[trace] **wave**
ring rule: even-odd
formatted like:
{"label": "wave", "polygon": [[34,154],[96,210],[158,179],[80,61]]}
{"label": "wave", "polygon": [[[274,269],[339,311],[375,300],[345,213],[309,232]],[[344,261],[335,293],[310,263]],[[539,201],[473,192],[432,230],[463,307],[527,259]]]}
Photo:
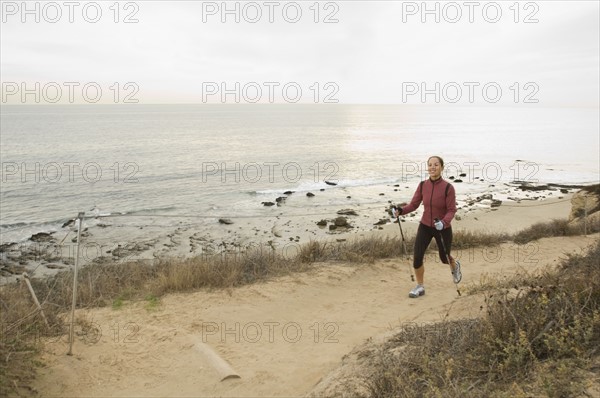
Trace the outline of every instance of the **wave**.
{"label": "wave", "polygon": [[119,212],[115,212],[114,214],[127,215],[137,214],[150,213],[154,213],[164,211],[172,211],[177,209],[177,207],[173,206],[161,206],[159,207],[150,207],[131,210]]}
{"label": "wave", "polygon": [[[17,222],[0,225],[1,240],[3,244],[8,241],[13,242],[21,242],[26,241],[33,235],[39,233],[55,233],[61,231],[65,231],[73,225],[70,221],[74,220],[76,217],[64,217],[56,219],[38,222]],[[173,206],[163,206],[159,207],[152,207],[128,210],[120,212],[100,211],[97,207],[85,212],[85,222],[88,227],[94,227],[97,223],[93,221],[98,218],[107,217],[114,215],[151,214],[159,212],[170,211],[177,209]]]}
{"label": "wave", "polygon": [[282,194],[287,191],[302,192],[306,192],[323,189],[336,189],[350,187],[363,187],[388,184],[397,183],[401,180],[396,177],[381,177],[379,178],[374,178],[358,179],[354,180],[350,179],[335,180],[331,181],[337,185],[330,185],[323,181],[317,182],[304,182],[294,187],[275,189],[271,189],[252,191],[251,194]]}

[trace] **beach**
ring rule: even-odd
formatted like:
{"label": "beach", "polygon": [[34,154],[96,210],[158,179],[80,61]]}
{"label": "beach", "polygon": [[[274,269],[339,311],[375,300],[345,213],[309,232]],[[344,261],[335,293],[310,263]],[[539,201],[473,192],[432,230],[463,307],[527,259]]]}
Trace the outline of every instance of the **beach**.
{"label": "beach", "polygon": [[[84,212],[80,257],[80,266],[96,261],[124,261],[239,253],[251,246],[267,247],[293,255],[299,246],[313,240],[347,240],[385,227],[390,222],[389,205],[410,201],[419,182],[428,177],[425,161],[435,151],[447,160],[442,176],[456,187],[458,218],[522,202],[539,203],[561,197],[565,200],[579,187],[597,182],[597,150],[587,143],[597,140],[597,108],[455,108],[383,105],[207,105],[174,105],[2,106],[2,210],[0,216],[0,283],[8,283],[26,271],[34,278],[43,277],[74,266],[77,251],[75,217]],[[408,227],[418,222],[420,211],[404,218]],[[570,141],[549,138],[569,134]],[[537,144],[543,136],[544,147]]]}
{"label": "beach", "polygon": [[[46,341],[42,358],[45,364],[33,387],[45,396],[276,396],[303,396],[310,393],[335,395],[336,383],[327,378],[353,349],[368,340],[379,341],[401,326],[480,316],[484,297],[479,294],[457,296],[447,268],[437,260],[433,251],[426,257],[426,295],[416,300],[408,298],[407,293],[412,286],[407,258],[386,259],[359,265],[340,262],[324,263],[305,273],[297,273],[237,288],[166,295],[155,308],[148,308],[147,302],[128,302],[119,309],[103,308],[77,310],[77,316],[93,326],[94,333],[80,334],[75,343],[73,356],[65,355],[68,345],[65,336]],[[598,238],[598,233],[585,236],[544,238],[524,245],[505,243],[491,248],[477,247],[453,251],[463,266],[463,280],[460,285],[463,292],[490,278],[508,276],[520,271],[532,272],[552,267],[568,254],[581,253]],[[457,230],[514,232],[532,224],[570,216],[571,201],[556,198],[544,201],[542,206],[531,206],[532,201],[464,214],[453,226]],[[211,346],[242,377],[220,381],[220,375],[197,347],[199,343]],[[393,235],[398,226],[390,224],[369,233]],[[405,222],[405,234],[413,235],[413,223]]]}
{"label": "beach", "polygon": [[[79,248],[77,242],[77,224],[73,220],[65,222],[62,227],[49,233],[44,232],[31,235],[26,241],[2,243],[1,283],[16,281],[24,271],[33,277],[46,277],[74,266],[78,249],[80,253],[80,266],[98,262],[152,261],[157,259],[223,255],[241,255],[249,249],[261,247],[275,250],[290,258],[296,255],[302,245],[312,241],[344,242],[380,231],[392,237],[399,233],[389,212],[390,206],[411,198],[414,190],[406,183],[369,187],[316,190],[312,198],[302,193],[270,193],[272,207],[264,206],[272,216],[238,216],[233,212],[230,217],[205,217],[147,214],[140,218],[136,215],[104,214],[91,211],[84,220]],[[514,209],[525,207],[541,220],[553,203],[569,205],[570,196],[578,189],[570,185],[535,186],[520,182],[496,184],[485,184],[474,180],[454,184],[457,192],[457,212],[453,224],[456,229],[490,232],[513,232],[528,226],[527,218],[523,219]],[[422,213],[422,208],[402,218],[408,232],[414,234]],[[504,216],[492,222],[487,221],[491,214],[501,209]],[[363,199],[360,204],[346,198],[357,191]]]}

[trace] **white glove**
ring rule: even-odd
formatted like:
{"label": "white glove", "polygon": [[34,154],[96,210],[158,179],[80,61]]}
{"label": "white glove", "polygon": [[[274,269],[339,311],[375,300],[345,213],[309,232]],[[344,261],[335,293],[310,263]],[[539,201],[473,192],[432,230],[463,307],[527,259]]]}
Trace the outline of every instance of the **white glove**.
{"label": "white glove", "polygon": [[436,230],[440,231],[444,229],[444,225],[442,221],[441,220],[437,220],[434,224]]}
{"label": "white glove", "polygon": [[392,208],[392,214],[393,218],[398,218],[399,216],[397,208],[393,207],[395,208]]}

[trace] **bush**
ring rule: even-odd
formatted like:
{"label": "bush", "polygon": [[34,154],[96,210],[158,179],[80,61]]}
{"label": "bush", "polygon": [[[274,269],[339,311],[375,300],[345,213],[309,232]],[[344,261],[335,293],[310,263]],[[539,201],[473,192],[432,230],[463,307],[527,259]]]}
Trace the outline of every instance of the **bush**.
{"label": "bush", "polygon": [[422,327],[406,328],[388,341],[372,359],[367,383],[372,397],[409,397],[438,396],[451,397],[510,396],[514,394],[559,397],[584,394],[585,388],[582,373],[599,356],[600,336],[600,268],[597,263],[600,256],[600,241],[585,255],[571,255],[563,262],[558,270],[539,276],[535,285],[494,292],[486,297],[487,315],[482,318],[439,323]]}

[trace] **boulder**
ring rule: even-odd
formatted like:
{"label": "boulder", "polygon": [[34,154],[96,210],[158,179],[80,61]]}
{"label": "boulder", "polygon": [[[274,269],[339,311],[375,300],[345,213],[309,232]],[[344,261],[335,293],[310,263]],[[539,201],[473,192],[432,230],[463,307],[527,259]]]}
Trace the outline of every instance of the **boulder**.
{"label": "boulder", "polygon": [[491,207],[494,208],[498,207],[502,204],[502,200],[494,199],[492,199]]}
{"label": "boulder", "polygon": [[48,242],[53,240],[53,237],[50,235],[53,233],[49,233],[42,232],[34,234],[28,239],[34,242]]}
{"label": "boulder", "polygon": [[539,191],[553,189],[548,185],[544,184],[540,185],[534,185],[528,182],[520,181],[513,181],[513,183],[517,183],[521,185],[517,188],[523,191]]}
{"label": "boulder", "polygon": [[71,219],[62,224],[62,228],[69,227],[73,225],[74,225],[75,221],[75,219]]}
{"label": "boulder", "polygon": [[218,221],[221,225],[222,224],[228,225],[233,224],[233,221],[231,219],[226,218],[222,218],[218,219]]}
{"label": "boulder", "polygon": [[311,192],[309,192],[305,194],[307,195],[305,196],[310,197],[314,197],[315,195]]}
{"label": "boulder", "polygon": [[346,217],[337,217],[334,222],[335,226],[340,227],[347,227],[348,225],[348,223]]}
{"label": "boulder", "polygon": [[569,221],[583,218],[587,210],[587,215],[590,216],[600,210],[600,184],[584,188],[574,194],[571,200],[572,208],[569,217]]}

